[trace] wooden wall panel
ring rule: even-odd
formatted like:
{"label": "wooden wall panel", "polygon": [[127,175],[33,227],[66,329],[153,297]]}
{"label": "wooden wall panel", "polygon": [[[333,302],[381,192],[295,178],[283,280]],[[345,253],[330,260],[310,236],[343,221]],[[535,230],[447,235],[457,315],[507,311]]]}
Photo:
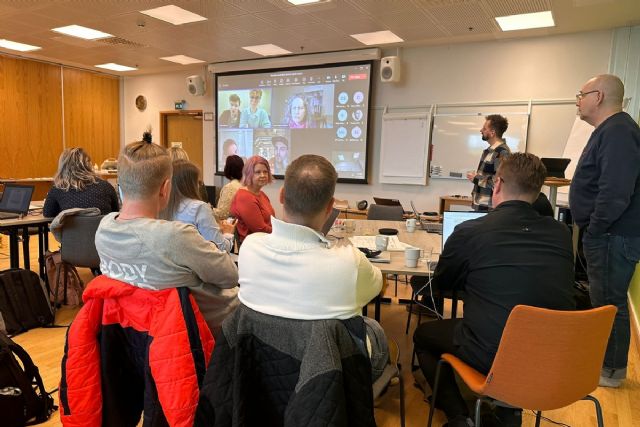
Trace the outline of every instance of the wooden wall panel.
{"label": "wooden wall panel", "polygon": [[120,147],[119,78],[75,69],[63,68],[64,88],[65,147],[83,147],[91,157],[93,162],[99,165],[108,157],[117,158]]}
{"label": "wooden wall panel", "polygon": [[57,161],[63,147],[62,136],[62,119],[61,78],[59,66],[38,62],[19,59],[0,55],[0,178],[51,177],[57,169]]}

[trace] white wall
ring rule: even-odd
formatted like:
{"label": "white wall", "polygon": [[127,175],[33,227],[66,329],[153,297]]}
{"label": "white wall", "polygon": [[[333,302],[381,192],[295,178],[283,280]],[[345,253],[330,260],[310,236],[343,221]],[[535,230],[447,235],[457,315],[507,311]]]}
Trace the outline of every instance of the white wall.
{"label": "white wall", "polygon": [[[400,199],[407,208],[412,198],[419,210],[437,210],[439,196],[450,194],[469,194],[472,185],[462,181],[434,180],[425,186],[378,184],[380,150],[380,131],[381,107],[399,107],[440,103],[455,103],[536,99],[571,99],[587,79],[608,70],[612,39],[612,30],[594,32],[517,40],[504,40],[469,44],[407,48],[401,50],[402,80],[399,84],[381,83],[376,74],[373,85],[370,139],[372,150],[369,167],[369,185],[339,184],[336,191],[336,197],[349,200],[351,204],[362,199],[372,200],[373,195]],[[159,138],[159,111],[173,109],[173,100],[186,99],[188,108],[213,111],[213,95],[210,89],[205,97],[191,97],[186,90],[185,78],[195,72],[125,78],[124,85],[125,142],[132,141],[140,137],[147,124],[152,124],[155,138]],[[575,108],[571,105],[534,106],[531,117],[528,146],[528,151],[541,156],[561,156],[575,115]],[[221,179],[214,176],[214,122],[204,122],[205,182],[220,185]],[[282,212],[276,197],[283,181],[277,181],[265,189],[278,213]],[[148,109],[142,113],[135,110],[134,99],[140,93],[148,98]],[[395,49],[383,52],[390,55],[397,53]],[[213,87],[209,78],[208,88]]]}

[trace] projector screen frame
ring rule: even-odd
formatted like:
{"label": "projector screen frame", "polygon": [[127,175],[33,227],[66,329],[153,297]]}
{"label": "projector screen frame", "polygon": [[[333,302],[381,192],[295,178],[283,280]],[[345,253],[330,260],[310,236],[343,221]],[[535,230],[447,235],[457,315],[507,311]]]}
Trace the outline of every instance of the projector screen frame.
{"label": "projector screen frame", "polygon": [[[371,121],[373,118],[371,114],[372,91],[373,85],[373,66],[374,60],[370,59],[365,60],[361,60],[337,62],[329,62],[321,64],[313,64],[279,68],[274,68],[270,67],[218,73],[214,73],[214,85],[215,89],[213,94],[215,105],[215,124],[214,128],[215,132],[215,176],[224,176],[223,171],[219,170],[218,157],[220,153],[219,148],[223,141],[220,141],[219,120],[221,112],[219,98],[219,77],[246,75],[302,70],[332,68],[337,67],[348,66],[369,65],[368,101],[366,107],[367,116],[365,150],[364,174],[363,178],[350,178],[338,177],[338,183],[369,184],[369,165],[372,154],[371,130],[372,126]],[[275,179],[284,179],[284,174],[275,174],[272,170],[272,174]]]}

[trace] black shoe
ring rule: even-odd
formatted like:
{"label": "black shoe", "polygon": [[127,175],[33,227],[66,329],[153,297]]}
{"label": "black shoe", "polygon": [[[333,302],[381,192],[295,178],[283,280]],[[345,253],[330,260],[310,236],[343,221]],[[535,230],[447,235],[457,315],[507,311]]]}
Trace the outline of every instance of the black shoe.
{"label": "black shoe", "polygon": [[443,424],[443,427],[473,427],[474,425],[473,421],[469,418],[463,415],[459,415],[449,420],[448,421],[447,423]]}
{"label": "black shoe", "polygon": [[497,406],[494,413],[500,427],[520,427],[522,424],[522,410],[518,408],[509,408],[505,407]]}

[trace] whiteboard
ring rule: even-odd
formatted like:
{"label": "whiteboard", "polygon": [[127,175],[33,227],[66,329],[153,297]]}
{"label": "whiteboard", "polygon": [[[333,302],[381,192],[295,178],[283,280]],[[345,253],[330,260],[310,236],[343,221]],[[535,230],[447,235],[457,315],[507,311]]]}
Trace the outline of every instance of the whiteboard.
{"label": "whiteboard", "polygon": [[[562,157],[565,158],[570,158],[571,160],[565,171],[565,178],[572,179],[575,170],[584,148],[594,129],[593,126],[580,119],[580,117],[576,117],[565,147]],[[558,188],[557,193],[557,203],[568,205],[569,191],[570,187],[568,186]]]}
{"label": "whiteboard", "polygon": [[381,158],[379,178],[380,183],[426,185],[428,158],[428,140],[431,118],[431,114],[427,112],[419,113],[385,113],[382,119]]}
{"label": "whiteboard", "polygon": [[[448,114],[434,115],[431,137],[432,152],[430,162],[430,177],[437,179],[441,178],[466,180],[466,173],[471,170],[476,171],[482,153],[488,146],[487,142],[482,140],[480,131],[485,121],[485,115],[478,113],[472,114]],[[508,129],[503,136],[512,152],[526,152],[526,147],[529,113],[502,113],[509,121]]]}

